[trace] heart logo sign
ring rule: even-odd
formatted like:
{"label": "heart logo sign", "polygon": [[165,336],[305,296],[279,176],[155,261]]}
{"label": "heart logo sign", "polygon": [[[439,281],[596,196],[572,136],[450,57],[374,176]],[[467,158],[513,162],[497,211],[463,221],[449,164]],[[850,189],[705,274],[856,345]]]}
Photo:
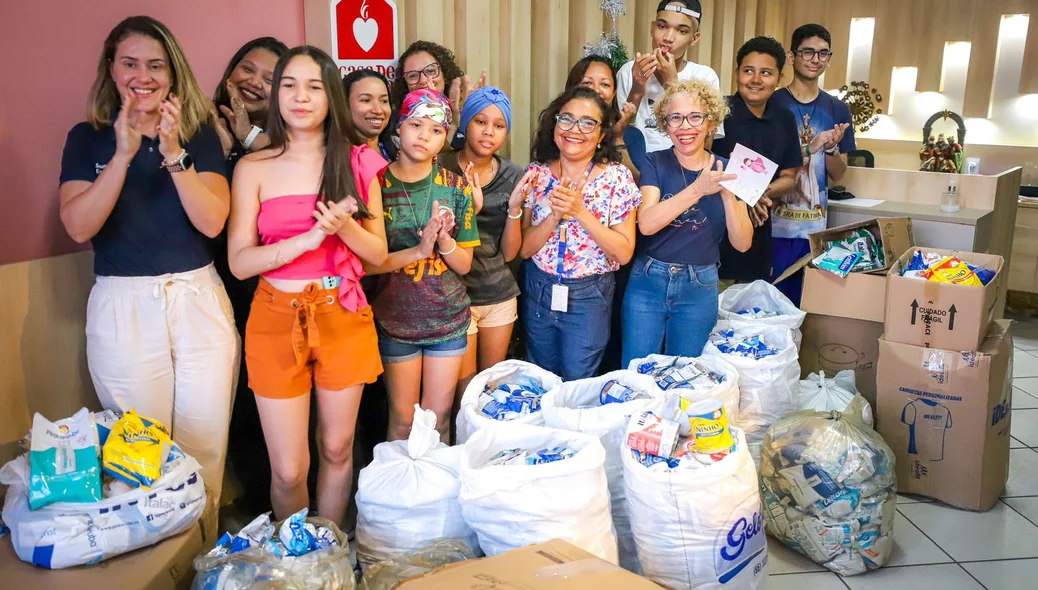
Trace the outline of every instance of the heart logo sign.
{"label": "heart logo sign", "polygon": [[361,16],[353,21],[353,33],[358,45],[363,51],[368,52],[374,45],[378,37],[379,30],[378,23],[375,19],[368,18],[368,7],[366,1],[361,5]]}
{"label": "heart logo sign", "polygon": [[357,18],[353,24],[353,30],[354,36],[358,44],[365,52],[369,51],[376,41],[378,36],[378,24],[376,20],[372,19],[367,19]]}

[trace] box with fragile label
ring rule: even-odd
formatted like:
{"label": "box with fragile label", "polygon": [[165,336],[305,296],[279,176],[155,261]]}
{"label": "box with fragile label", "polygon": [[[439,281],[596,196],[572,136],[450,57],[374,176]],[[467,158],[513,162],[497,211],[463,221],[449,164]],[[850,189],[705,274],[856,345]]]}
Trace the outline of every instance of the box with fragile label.
{"label": "box with fragile label", "polygon": [[457,590],[461,589],[540,590],[593,590],[612,589],[639,590],[661,590],[660,586],[597,557],[563,540],[556,539],[548,542],[524,547],[492,557],[461,562],[444,566],[422,576],[407,580],[394,587],[400,590]]}
{"label": "box with fragile label", "polygon": [[992,322],[979,350],[966,352],[942,350],[880,340],[876,429],[895,453],[898,491],[930,497],[960,508],[972,510],[988,510],[999,500],[1008,478],[1012,387],[1013,347],[1009,321]]}
{"label": "box with fragile label", "polygon": [[[887,287],[887,305],[885,323],[885,336],[888,341],[947,350],[970,351],[978,349],[992,320],[1001,317],[1001,310],[996,310],[999,288],[1003,278],[1003,258],[997,255],[926,248],[910,248],[889,271]],[[918,250],[956,257],[965,262],[994,272],[994,277],[985,286],[970,286],[939,282],[901,276],[901,270],[909,264],[914,254]]]}

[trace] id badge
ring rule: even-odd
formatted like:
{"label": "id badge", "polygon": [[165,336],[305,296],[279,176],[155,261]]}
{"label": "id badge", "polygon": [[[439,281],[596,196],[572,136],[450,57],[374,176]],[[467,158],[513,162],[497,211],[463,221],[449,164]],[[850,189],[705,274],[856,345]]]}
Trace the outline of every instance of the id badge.
{"label": "id badge", "polygon": [[568,311],[568,286],[560,284],[552,284],[551,311],[556,311],[564,313]]}

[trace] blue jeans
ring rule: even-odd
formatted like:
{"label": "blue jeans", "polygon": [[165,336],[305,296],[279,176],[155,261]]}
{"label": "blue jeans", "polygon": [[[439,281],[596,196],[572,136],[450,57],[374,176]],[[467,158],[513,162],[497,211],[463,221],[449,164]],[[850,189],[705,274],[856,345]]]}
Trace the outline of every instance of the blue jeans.
{"label": "blue jeans", "polygon": [[609,339],[610,319],[615,283],[613,273],[577,279],[563,279],[562,284],[568,286],[568,312],[551,311],[552,284],[558,284],[558,278],[541,270],[531,261],[527,261],[524,268],[523,287],[523,318],[528,360],[568,381],[594,376],[601,362]]}
{"label": "blue jeans", "polygon": [[422,357],[452,357],[463,356],[467,349],[467,335],[463,335],[452,340],[436,344],[420,345],[398,341],[378,330],[378,343],[381,357],[384,364],[405,362]]}
{"label": "blue jeans", "polygon": [[667,355],[694,357],[700,356],[711,331],[716,326],[718,309],[718,265],[683,265],[663,263],[644,255],[637,255],[632,265],[632,271],[623,302],[622,313],[623,366],[627,366],[631,360],[662,352]]}

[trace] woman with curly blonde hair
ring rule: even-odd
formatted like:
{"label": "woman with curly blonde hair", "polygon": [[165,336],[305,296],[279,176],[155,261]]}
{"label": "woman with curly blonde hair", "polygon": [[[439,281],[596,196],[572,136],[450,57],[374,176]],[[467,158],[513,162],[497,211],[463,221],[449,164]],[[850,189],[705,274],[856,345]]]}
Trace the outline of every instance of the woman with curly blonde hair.
{"label": "woman with curly blonde hair", "polygon": [[698,79],[673,83],[655,106],[655,116],[673,143],[673,148],[648,154],[640,179],[643,200],[638,212],[639,235],[630,279],[625,295],[622,310],[623,365],[653,353],[694,357],[700,355],[717,317],[719,244],[726,234],[735,250],[745,251],[751,246],[753,229],[745,206],[719,183],[737,176],[723,172],[728,160],[711,155],[705,144],[730,110],[724,98],[716,88]]}
{"label": "woman with curly blonde hair", "polygon": [[133,409],[170,427],[174,441],[201,464],[212,504],[218,502],[223,478],[234,376],[237,370],[238,338],[225,288],[213,265],[210,240],[221,233],[228,216],[230,198],[223,150],[217,132],[206,123],[213,106],[196,82],[180,44],[166,26],[150,17],[136,16],[121,21],[106,37],[88,100],[87,121],[78,124],[68,133],[62,160],[59,192],[61,221],[75,242],[92,242],[96,280],[88,302],[86,331],[88,368],[103,407],[122,411]]}

